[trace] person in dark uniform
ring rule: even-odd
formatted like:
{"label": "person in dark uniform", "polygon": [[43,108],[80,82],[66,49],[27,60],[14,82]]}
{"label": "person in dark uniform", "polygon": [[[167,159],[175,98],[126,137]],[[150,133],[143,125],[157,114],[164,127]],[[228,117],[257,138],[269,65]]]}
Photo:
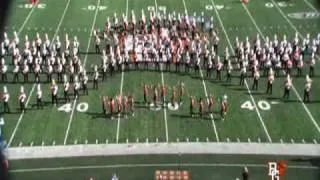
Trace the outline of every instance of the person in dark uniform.
{"label": "person in dark uniform", "polygon": [[249,172],[247,167],[244,167],[244,169],[242,175],[242,180],[249,180]]}

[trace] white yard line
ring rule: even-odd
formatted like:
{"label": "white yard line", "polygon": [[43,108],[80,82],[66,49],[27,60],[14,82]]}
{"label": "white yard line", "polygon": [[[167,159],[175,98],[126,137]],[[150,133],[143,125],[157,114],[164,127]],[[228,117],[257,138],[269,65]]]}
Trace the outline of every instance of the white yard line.
{"label": "white yard line", "polygon": [[[252,94],[248,85],[247,81],[246,80],[244,81],[250,97],[252,102],[256,108],[255,109],[255,110],[257,114],[264,131],[266,135],[269,142],[272,142],[272,140],[267,129],[263,119],[258,108],[257,107],[255,100]],[[222,29],[225,35],[230,48],[234,53],[234,50],[224,26],[219,13],[215,7],[216,7],[213,1],[214,0],[211,0],[211,2],[214,8],[214,10],[216,14]]]}
{"label": "white yard line", "polygon": [[[214,114],[210,113],[210,117],[212,122],[212,127],[213,127],[217,143],[218,142],[220,141],[219,138],[216,126],[215,121],[213,117],[213,115]],[[201,77],[204,90],[207,101],[208,103],[209,101],[209,97],[207,92],[207,88],[205,83],[202,71],[202,68],[200,68],[200,75]],[[183,0],[183,4],[185,9],[186,14],[188,14],[187,6],[186,5],[185,0]]]}
{"label": "white yard line", "polygon": [[[316,128],[319,133],[320,133],[320,128],[318,124],[315,120],[313,116],[303,101],[301,97],[297,91],[294,85],[292,85],[292,88],[297,97],[305,110],[307,113],[311,121]],[[251,14],[248,9],[244,4],[242,4],[244,8],[249,16],[251,20],[262,37],[265,42],[265,36],[261,31],[259,27],[256,23],[254,19],[251,15]],[[300,38],[304,38],[301,35],[299,31],[297,31],[296,27],[292,24],[290,20],[288,20],[286,16],[283,16],[288,22],[292,27],[297,32],[299,33]],[[280,9],[276,3],[274,3],[277,8],[278,8],[279,12],[283,15],[283,13],[281,9]]]}
{"label": "white yard line", "polygon": [[30,18],[33,12],[36,8],[36,5],[38,5],[39,1],[40,2],[39,0],[35,6],[32,7],[32,8],[25,20],[22,25],[19,29],[17,33],[19,35],[23,30],[26,24]]}
{"label": "white yard line", "polygon": [[[170,141],[169,140],[168,130],[167,117],[167,112],[165,107],[163,108],[164,110],[164,117],[165,123],[166,137],[166,142]],[[164,81],[163,71],[162,68],[162,63],[160,66],[161,70],[160,68],[161,72],[162,86],[165,86]],[[165,105],[166,100],[165,95],[163,98],[164,103]]]}
{"label": "white yard line", "polygon": [[[88,55],[88,52],[91,44],[93,29],[94,31],[94,27],[96,20],[99,8],[96,8],[95,14],[91,29],[88,40],[88,45],[86,50],[86,54],[83,62],[83,67],[85,68],[86,63]],[[74,103],[69,120],[69,121],[65,135],[64,141],[64,145],[66,145],[68,136],[69,134],[70,129],[73,118],[74,113],[76,104],[78,97],[77,95],[74,100]],[[100,3],[100,0],[98,0],[97,6],[95,7],[99,7]]]}
{"label": "white yard line", "polygon": [[[10,138],[8,143],[8,147],[10,147],[11,144],[20,124],[22,120],[24,115],[24,110],[20,115],[18,121]],[[57,33],[58,33],[63,20],[66,12],[70,3],[70,0],[68,0],[68,2],[65,8],[62,16],[59,23],[53,38],[51,41],[50,48],[52,45],[54,40],[57,35]],[[34,91],[36,84],[37,83],[34,83],[30,92],[29,91],[29,95],[26,102],[26,109],[28,105]]]}
{"label": "white yard line", "polygon": [[308,0],[304,0],[304,1],[309,7],[315,11],[315,12],[320,13],[319,10],[314,7],[315,6],[311,4]]}
{"label": "white yard line", "polygon": [[[120,120],[121,122],[120,113],[118,117],[117,127],[116,142],[117,143],[119,142],[120,126]],[[120,97],[122,97],[123,91],[124,74],[124,69],[123,69],[122,70],[121,77],[120,92]],[[128,18],[128,0],[126,0],[126,18]],[[122,63],[122,69],[123,67],[123,65]]]}
{"label": "white yard line", "polygon": [[[11,173],[17,173],[36,172],[57,171],[68,171],[77,170],[96,169],[103,169],[124,168],[131,168],[152,167],[224,167],[229,168],[234,167],[239,168],[243,167],[260,168],[266,168],[269,166],[266,164],[248,164],[242,163],[244,164],[236,163],[165,163],[161,164],[117,164],[105,165],[73,166],[65,166],[46,168],[37,168],[19,169],[15,169],[8,171]],[[320,168],[316,166],[302,165],[290,165],[286,168],[293,169],[312,169],[317,170]]]}
{"label": "white yard line", "polygon": [[[169,142],[168,128],[167,117],[167,111],[165,107],[163,107],[164,115],[165,124],[166,138],[166,142]],[[162,82],[162,86],[165,86],[163,73],[162,64],[160,66],[161,76]],[[157,0],[154,1],[155,5],[155,6],[156,15],[158,11],[158,7]],[[165,106],[166,99],[164,95],[163,102],[164,100],[164,104]]]}

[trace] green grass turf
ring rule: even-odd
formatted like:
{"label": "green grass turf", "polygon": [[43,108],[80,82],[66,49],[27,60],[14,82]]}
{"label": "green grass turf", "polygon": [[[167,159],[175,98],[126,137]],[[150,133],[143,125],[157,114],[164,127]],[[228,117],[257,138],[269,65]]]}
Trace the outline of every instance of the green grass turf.
{"label": "green grass turf", "polygon": [[[238,72],[234,71],[234,77],[230,86],[223,81],[205,80],[205,84],[208,94],[213,94],[219,100],[224,94],[228,95],[230,107],[226,121],[220,122],[218,112],[213,116],[213,120],[208,116],[204,118],[189,118],[188,113],[189,101],[187,97],[177,111],[166,110],[166,117],[163,109],[157,112],[151,111],[138,103],[135,116],[128,119],[123,118],[111,120],[102,117],[100,95],[114,96],[120,93],[122,74],[117,74],[100,83],[100,88],[96,91],[91,89],[92,82],[88,83],[90,91],[88,96],[80,96],[75,107],[80,103],[88,103],[89,107],[87,112],[83,113],[75,111],[71,118],[71,113],[62,112],[50,106],[49,84],[43,83],[42,87],[45,93],[44,98],[48,105],[42,110],[38,110],[32,107],[35,102],[35,91],[31,97],[27,111],[23,116],[15,134],[11,146],[17,146],[21,143],[27,146],[32,142],[36,145],[41,145],[43,140],[45,145],[51,145],[54,140],[56,144],[63,144],[70,119],[71,124],[66,144],[81,143],[95,143],[97,139],[99,143],[103,143],[107,140],[111,143],[124,143],[127,139],[131,142],[145,142],[166,141],[166,130],[169,142],[186,141],[187,137],[191,141],[206,141],[207,137],[211,141],[217,141],[216,136],[222,141],[226,141],[228,137],[232,141],[245,141],[249,138],[253,141],[269,141],[262,124],[263,121],[273,142],[285,141],[289,143],[292,138],[297,142],[305,141],[310,143],[314,139],[319,139],[319,133],[305,110],[295,94],[291,91],[291,99],[288,103],[281,100],[283,90],[284,76],[275,80],[273,96],[265,95],[265,77],[261,77],[259,91],[250,92],[256,103],[262,100],[269,102],[277,100],[280,104],[272,105],[269,111],[259,110],[261,120],[255,110],[250,111],[240,108],[243,103],[252,100],[247,88],[239,86]],[[133,9],[138,19],[142,8],[148,16],[148,6],[165,6],[168,12],[183,13],[187,10],[190,15],[195,12],[199,15],[203,11],[207,17],[213,17],[221,39],[219,54],[223,55],[224,48],[229,45],[226,39],[228,35],[233,46],[237,35],[241,41],[248,35],[252,40],[258,32],[246,11],[238,2],[217,0],[213,1],[216,5],[224,5],[224,8],[218,11],[227,34],[225,35],[214,10],[206,10],[206,5],[212,5],[211,0],[188,0],[128,1],[128,8],[125,0],[119,1],[101,1],[99,6],[107,6],[106,10],[99,11],[94,26],[102,30],[107,16],[112,16],[115,12],[119,16],[127,10],[129,17]],[[57,28],[63,12],[68,1],[60,0],[56,1],[42,0],[46,5],[46,9],[35,9],[26,23],[20,34],[20,42],[24,42],[24,37],[27,33],[31,40],[37,31],[43,36],[46,31],[51,39],[56,31],[62,41],[66,32],[71,39],[75,34],[79,39],[82,53],[86,51],[91,28],[96,11],[82,10],[90,5],[96,5],[98,1],[71,0],[59,30]],[[262,34],[272,37],[276,32],[281,38],[283,34],[287,34],[289,41],[293,38],[295,32],[282,16],[276,8],[266,8],[265,3],[268,1],[252,1],[247,6]],[[130,71],[123,74],[122,94],[134,93],[138,102],[142,100],[142,83],[155,84],[162,84],[161,73],[152,71]],[[206,96],[201,76],[195,76],[192,70],[189,74],[177,73],[173,72],[163,72],[164,84],[172,87],[181,81],[185,82],[187,95],[194,95],[198,98]],[[14,114],[4,115],[6,124],[4,129],[6,141],[10,139],[19,119],[20,113],[16,108],[18,107],[17,96],[21,85],[8,83],[7,86],[11,95],[11,107]],[[20,28],[31,9],[18,8],[17,6],[25,2],[15,0],[12,4],[11,15],[8,20],[7,31],[10,37],[13,31]],[[320,25],[319,18],[306,20],[290,20],[304,36],[309,31],[313,37],[318,33]],[[306,105],[317,123],[320,123],[319,98],[318,90],[320,87],[318,75],[313,80],[312,103]],[[302,1],[294,1],[294,6],[280,8],[286,14],[296,12],[314,11]],[[82,62],[87,55],[86,67],[87,71],[92,71],[91,65],[101,63],[100,55],[90,53],[88,54],[83,53],[80,57]],[[294,84],[300,96],[303,97],[304,77],[298,78],[294,77]],[[33,83],[23,85],[28,95],[33,86]],[[94,51],[93,39],[89,48],[89,53]],[[252,81],[249,77],[247,81],[250,88]],[[166,100],[170,99],[171,91],[170,90]],[[318,70],[319,63],[317,63],[316,75]],[[217,130],[217,136],[214,130],[215,125]],[[64,104],[62,100],[58,107]],[[304,73],[309,72],[306,67]],[[219,105],[215,110],[219,112]],[[9,56],[6,61],[11,61]],[[5,84],[1,83],[1,88]]]}
{"label": "green grass turf", "polygon": [[[153,179],[156,170],[188,170],[192,179],[234,179],[237,177],[241,177],[241,173],[244,166],[248,166],[250,174],[250,178],[255,179],[268,179],[268,168],[267,163],[271,161],[284,160],[287,165],[285,179],[297,179],[306,178],[311,180],[319,178],[319,163],[317,158],[283,156],[285,157],[273,156],[257,156],[249,155],[245,156],[231,155],[155,155],[146,155],[142,156],[121,156],[99,157],[68,158],[50,159],[26,160],[20,160],[10,161],[11,173],[12,179],[36,179],[45,177],[49,179],[88,179],[93,176],[96,179],[104,179],[110,177],[115,173],[122,179]],[[37,169],[40,168],[48,168],[47,170],[37,171],[23,172],[24,169]],[[312,166],[313,169],[292,168],[295,166]],[[211,164],[211,166],[202,166],[199,164]],[[198,166],[185,165],[187,164],[198,164]],[[54,170],[51,168],[60,168],[60,170]],[[74,169],[77,167],[84,167],[81,169]],[[131,167],[120,167],[123,166],[133,166]],[[171,166],[167,164],[176,164]],[[135,167],[140,165],[140,167]]]}

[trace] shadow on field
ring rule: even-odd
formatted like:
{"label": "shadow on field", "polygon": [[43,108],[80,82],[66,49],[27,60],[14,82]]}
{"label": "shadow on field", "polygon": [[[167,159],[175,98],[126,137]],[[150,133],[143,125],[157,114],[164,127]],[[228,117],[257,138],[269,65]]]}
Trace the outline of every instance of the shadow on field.
{"label": "shadow on field", "polygon": [[[189,116],[191,115],[181,114],[173,114],[169,116],[173,117],[189,120],[191,119],[195,121],[206,120],[210,120],[211,122],[212,118],[211,118],[209,113],[207,113],[202,117],[200,117],[199,113],[194,113],[194,117]],[[214,113],[213,114],[213,118],[215,121],[220,120],[221,120],[220,116]]]}

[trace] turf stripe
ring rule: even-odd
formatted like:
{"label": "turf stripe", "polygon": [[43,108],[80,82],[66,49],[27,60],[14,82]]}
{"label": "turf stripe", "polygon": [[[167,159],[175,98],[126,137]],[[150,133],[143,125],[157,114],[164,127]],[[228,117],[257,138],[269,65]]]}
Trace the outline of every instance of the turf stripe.
{"label": "turf stripe", "polygon": [[[166,137],[166,142],[170,141],[169,140],[168,129],[167,116],[167,112],[166,108],[163,108],[164,114],[165,125]],[[161,63],[160,68],[161,74],[162,86],[165,86],[163,72],[162,68],[162,64]],[[158,7],[157,0],[154,1],[155,5],[156,17],[158,13]],[[166,101],[165,95],[163,98],[164,105]]]}
{"label": "turf stripe", "polygon": [[[8,143],[8,147],[10,146],[14,138],[20,124],[23,118],[25,111],[23,111],[20,116],[17,123],[11,136]],[[64,18],[66,12],[68,8],[70,1],[71,0],[68,0],[68,2],[65,8],[61,18],[59,22],[58,26],[54,35],[54,36],[51,41],[50,47],[50,49],[56,36],[60,29],[60,27]],[[27,107],[34,91],[36,84],[37,83],[34,83],[27,99],[26,106]],[[33,9],[35,8],[34,6]]]}
{"label": "turf stripe", "polygon": [[[211,0],[212,5],[216,14],[222,29],[227,39],[227,41],[231,50],[234,52],[234,50],[229,38],[229,37],[226,31],[222,21],[214,3],[213,0]],[[255,108],[255,110],[258,116],[265,133],[269,142],[272,142],[272,140],[267,129],[263,119],[258,108]],[[259,107],[256,104],[255,100],[253,96],[246,80],[245,79],[245,84],[251,99],[255,107]]]}
{"label": "turf stripe", "polygon": [[[297,97],[305,110],[307,113],[314,126],[315,126],[318,132],[320,133],[320,128],[318,124],[315,120],[309,109],[307,107],[303,101],[301,97],[297,91],[294,85],[292,85],[292,88]],[[266,41],[265,36],[261,31],[259,27],[246,6],[242,3],[242,5],[246,11],[259,33],[262,37],[265,42],[265,39]],[[304,39],[303,38],[301,34],[288,18],[284,15],[283,11],[280,9],[276,3],[274,3],[277,8],[279,11],[291,26],[291,27],[299,34],[300,38]],[[283,70],[282,70],[283,72],[285,71]]]}
{"label": "turf stripe", "polygon": [[19,29],[17,33],[19,35],[23,30],[26,24],[30,18],[33,12],[36,8],[36,7],[40,1],[40,0],[35,4],[37,5],[34,5],[26,18],[22,25]]}
{"label": "turf stripe", "polygon": [[[88,53],[91,43],[93,31],[99,9],[98,7],[100,6],[100,0],[98,0],[97,4],[94,18],[91,29],[88,40],[88,45],[86,51],[86,53],[83,63],[84,70],[85,69],[86,61],[87,61]],[[64,141],[64,145],[66,145],[68,136],[69,136],[69,133],[71,125],[72,122],[75,109],[76,101],[77,103],[78,96],[76,96],[74,102],[74,103],[71,114],[69,120],[67,129],[65,135]]]}
{"label": "turf stripe", "polygon": [[[214,114],[210,113],[210,117],[211,119],[212,125],[215,135],[216,141],[218,142],[220,141],[219,138],[218,132],[216,126],[215,121],[213,117],[213,115]],[[207,101],[208,104],[209,102],[209,97],[207,91],[206,83],[205,83],[202,71],[202,68],[200,68],[200,74],[203,86],[203,87]],[[187,6],[186,5],[185,0],[183,0],[183,3],[186,14],[188,14]]]}

